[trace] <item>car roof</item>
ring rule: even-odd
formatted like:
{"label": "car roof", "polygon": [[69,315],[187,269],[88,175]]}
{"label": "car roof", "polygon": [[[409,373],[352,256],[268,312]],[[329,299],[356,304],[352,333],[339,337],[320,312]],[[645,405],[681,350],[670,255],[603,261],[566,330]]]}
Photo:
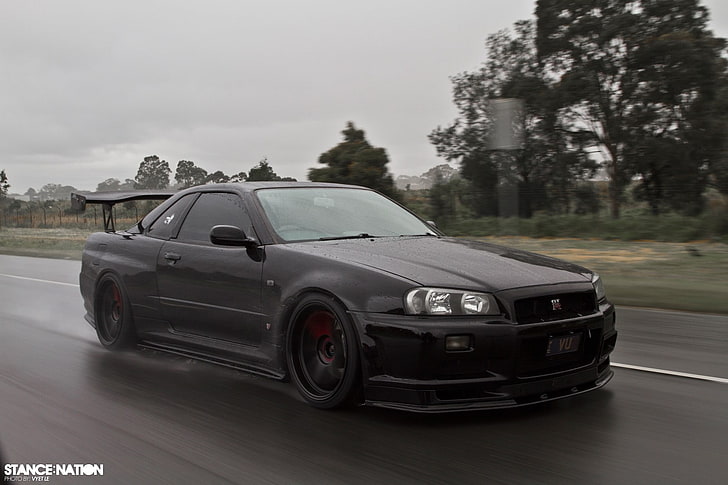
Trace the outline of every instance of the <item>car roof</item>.
{"label": "car roof", "polygon": [[361,186],[333,183],[311,182],[273,181],[262,181],[258,182],[224,183],[216,184],[209,184],[187,188],[184,192],[229,190],[239,192],[250,192],[261,189],[280,188],[339,188],[360,189],[371,190]]}

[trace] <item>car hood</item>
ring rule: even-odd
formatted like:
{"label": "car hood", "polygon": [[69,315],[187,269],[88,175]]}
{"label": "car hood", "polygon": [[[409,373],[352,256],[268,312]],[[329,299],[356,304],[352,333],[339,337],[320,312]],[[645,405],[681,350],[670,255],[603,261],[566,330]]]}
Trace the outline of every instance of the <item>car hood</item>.
{"label": "car hood", "polygon": [[336,259],[370,267],[408,279],[419,285],[428,286],[477,289],[490,292],[530,286],[565,283],[588,283],[591,272],[580,266],[556,259],[528,252],[482,242],[451,238],[425,237],[400,237],[396,238],[376,238],[298,243],[287,245],[292,249],[321,257]]}

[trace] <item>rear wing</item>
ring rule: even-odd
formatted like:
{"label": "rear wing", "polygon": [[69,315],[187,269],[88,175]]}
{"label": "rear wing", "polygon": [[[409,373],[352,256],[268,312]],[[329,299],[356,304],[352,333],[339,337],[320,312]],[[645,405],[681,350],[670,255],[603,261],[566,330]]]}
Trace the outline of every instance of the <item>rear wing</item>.
{"label": "rear wing", "polygon": [[107,192],[83,193],[71,193],[71,206],[73,210],[80,212],[85,211],[87,204],[101,204],[103,209],[104,231],[108,232],[115,232],[115,226],[112,209],[115,204],[120,203],[138,200],[165,200],[175,194],[175,191],[139,191]]}

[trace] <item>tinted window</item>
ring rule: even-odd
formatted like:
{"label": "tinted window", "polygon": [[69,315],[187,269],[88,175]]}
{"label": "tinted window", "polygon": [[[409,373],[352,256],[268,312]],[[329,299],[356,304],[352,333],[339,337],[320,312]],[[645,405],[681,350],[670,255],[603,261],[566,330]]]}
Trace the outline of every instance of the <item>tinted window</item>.
{"label": "tinted window", "polygon": [[164,211],[160,217],[155,220],[149,228],[148,235],[156,238],[167,239],[174,235],[185,214],[186,210],[193,201],[197,194],[190,194],[183,197],[176,202],[165,211]]}
{"label": "tinted window", "polygon": [[214,225],[230,225],[239,227],[249,236],[254,236],[250,220],[243,206],[242,200],[237,195],[228,193],[203,193],[195,203],[185,219],[178,236],[178,240],[183,241],[209,243],[209,233]]}

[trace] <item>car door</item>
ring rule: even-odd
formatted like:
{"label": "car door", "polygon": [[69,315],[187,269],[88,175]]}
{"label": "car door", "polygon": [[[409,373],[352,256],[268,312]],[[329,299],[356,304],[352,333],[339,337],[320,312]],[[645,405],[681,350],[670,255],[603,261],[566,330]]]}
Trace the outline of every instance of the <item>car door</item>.
{"label": "car door", "polygon": [[158,257],[157,272],[159,296],[163,314],[171,326],[171,331],[178,334],[201,336],[248,345],[259,345],[262,333],[261,296],[262,261],[249,253],[245,248],[213,245],[209,239],[210,229],[216,225],[231,225],[239,227],[248,235],[255,236],[250,220],[239,195],[225,192],[203,192],[194,203],[184,219],[177,235],[164,242]]}

